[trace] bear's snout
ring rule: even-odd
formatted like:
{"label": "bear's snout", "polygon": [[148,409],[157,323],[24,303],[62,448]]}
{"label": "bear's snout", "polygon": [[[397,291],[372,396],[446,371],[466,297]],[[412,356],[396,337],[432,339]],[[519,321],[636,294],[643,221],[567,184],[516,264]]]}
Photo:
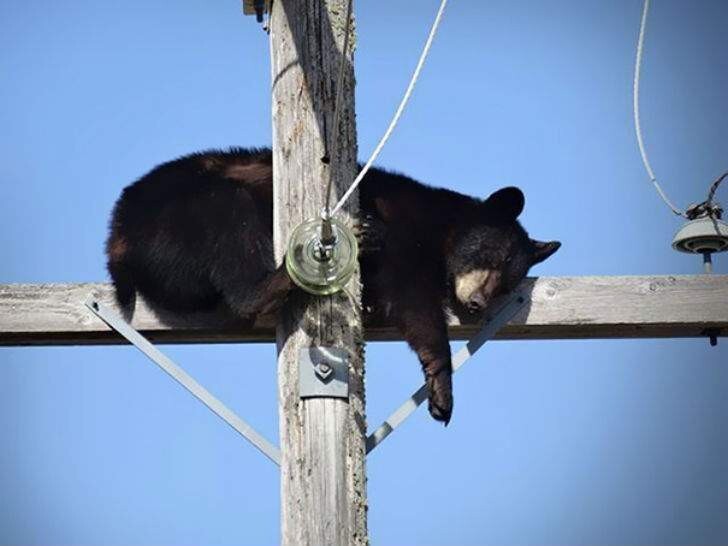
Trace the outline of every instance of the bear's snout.
{"label": "bear's snout", "polygon": [[487,306],[491,298],[496,294],[501,278],[500,272],[489,269],[476,269],[460,275],[455,278],[455,290],[457,299],[472,313],[483,311]]}
{"label": "bear's snout", "polygon": [[473,313],[477,313],[483,310],[487,304],[488,300],[482,292],[478,291],[472,294],[466,305],[469,312]]}

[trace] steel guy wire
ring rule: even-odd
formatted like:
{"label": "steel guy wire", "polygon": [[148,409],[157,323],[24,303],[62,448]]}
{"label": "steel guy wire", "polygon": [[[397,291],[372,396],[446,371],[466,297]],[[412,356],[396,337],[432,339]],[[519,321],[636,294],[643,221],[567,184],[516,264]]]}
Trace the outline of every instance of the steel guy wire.
{"label": "steel guy wire", "polygon": [[[335,147],[331,145],[330,141],[335,142],[338,134],[340,111],[340,106],[347,55],[349,43],[353,0],[349,0],[347,6],[345,32],[338,75],[337,79],[333,123],[331,132],[332,138],[324,138],[324,144],[325,150],[323,160],[327,165],[330,160],[330,152]],[[331,217],[330,209],[331,193],[333,182],[333,175],[330,170],[325,201],[325,217]]]}

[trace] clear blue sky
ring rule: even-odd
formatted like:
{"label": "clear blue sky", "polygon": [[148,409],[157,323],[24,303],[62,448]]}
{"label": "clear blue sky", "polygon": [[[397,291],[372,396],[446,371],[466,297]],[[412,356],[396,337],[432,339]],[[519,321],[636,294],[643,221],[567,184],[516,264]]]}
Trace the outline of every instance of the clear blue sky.
{"label": "clear blue sky", "polygon": [[[421,410],[368,459],[371,540],[375,545],[728,544],[728,340],[711,349],[706,340],[669,340],[489,343],[455,379],[456,414],[446,430]],[[103,247],[110,209],[123,187],[161,161],[203,148],[270,143],[269,70],[266,37],[252,18],[243,18],[237,1],[121,2],[0,1],[0,185],[0,283],[101,281],[105,278]],[[682,274],[700,272],[700,260],[675,253],[668,245],[680,224],[657,198],[642,169],[631,124],[631,82],[641,0],[527,2],[452,0],[414,99],[379,162],[426,182],[482,196],[504,185],[519,185],[528,197],[523,222],[535,238],[563,240],[564,248],[532,273],[547,275]],[[277,469],[130,347],[0,348],[0,545],[191,545],[276,544],[280,535]],[[704,199],[708,183],[728,167],[728,3],[718,0],[692,2],[655,0],[649,23],[644,64],[643,122],[652,163],[671,197],[681,206]],[[412,70],[438,2],[358,2],[357,103],[360,156],[365,158],[386,126]],[[272,345],[165,347],[166,352],[270,439],[277,438],[275,352]],[[416,357],[401,343],[368,345],[367,381],[370,428],[378,423],[422,381]],[[728,257],[717,257],[716,271],[728,273]]]}

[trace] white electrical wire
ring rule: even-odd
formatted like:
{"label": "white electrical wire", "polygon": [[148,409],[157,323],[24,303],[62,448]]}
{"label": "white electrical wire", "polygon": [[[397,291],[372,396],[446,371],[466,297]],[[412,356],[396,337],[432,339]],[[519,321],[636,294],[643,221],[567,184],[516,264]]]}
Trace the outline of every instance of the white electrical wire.
{"label": "white electrical wire", "polygon": [[643,164],[651,181],[662,199],[674,214],[685,217],[686,213],[676,208],[663,191],[656,178],[649,161],[644,144],[641,129],[639,110],[639,87],[645,29],[650,0],[645,0],[642,13],[637,49],[633,85],[633,112],[635,129],[639,148]]}
{"label": "white electrical wire", "polygon": [[440,23],[447,1],[448,0],[442,0],[428,37],[412,77],[403,97],[386,131],[374,150],[370,158],[365,165],[346,192],[341,198],[331,212],[332,216],[337,213],[354,191],[367,173],[376,159],[389,138],[398,122],[405,107],[411,95],[427,56]]}

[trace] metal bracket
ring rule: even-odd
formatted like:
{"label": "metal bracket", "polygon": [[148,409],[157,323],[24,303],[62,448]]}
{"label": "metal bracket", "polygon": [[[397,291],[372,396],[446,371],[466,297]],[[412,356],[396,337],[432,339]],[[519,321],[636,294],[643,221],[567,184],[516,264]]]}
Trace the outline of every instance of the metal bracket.
{"label": "metal bracket", "polygon": [[306,398],[319,397],[348,399],[348,383],[349,353],[344,349],[332,347],[309,347],[300,350],[298,362],[299,376],[299,398]]}
{"label": "metal bracket", "polygon": [[[513,292],[495,312],[490,320],[486,321],[479,332],[472,337],[468,342],[452,359],[453,373],[457,371],[464,363],[480,349],[485,342],[493,337],[497,332],[504,325],[528,302],[529,298],[526,294],[519,292]],[[380,444],[388,435],[413,413],[422,402],[427,399],[428,391],[426,385],[422,385],[411,397],[386,419],[384,423],[368,436],[366,442],[366,450],[367,454]]]}
{"label": "metal bracket", "polygon": [[102,305],[90,295],[85,304],[91,311],[108,325],[119,333],[161,368],[170,376],[234,429],[269,459],[279,466],[281,457],[279,449],[262,436],[164,354],[116,313]]}
{"label": "metal bracket", "polygon": [[[280,466],[280,450],[263,437],[198,383],[118,315],[90,296],[85,305],[97,316],[129,341],[212,411],[227,423],[273,462]],[[348,398],[348,375],[349,353],[341,348],[323,347],[312,347],[299,351],[299,393],[301,398],[320,397]],[[516,292],[506,299],[489,320],[484,323],[481,330],[451,359],[454,373],[489,340],[530,300],[525,293]],[[427,386],[423,385],[366,439],[366,453],[370,453],[377,446],[427,399]]]}

